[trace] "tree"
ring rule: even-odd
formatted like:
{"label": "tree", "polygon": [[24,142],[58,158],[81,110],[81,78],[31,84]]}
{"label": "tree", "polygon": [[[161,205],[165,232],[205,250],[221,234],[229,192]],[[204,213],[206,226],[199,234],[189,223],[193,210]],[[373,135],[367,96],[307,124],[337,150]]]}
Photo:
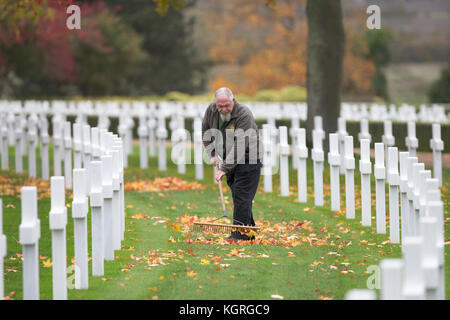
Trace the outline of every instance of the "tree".
{"label": "tree", "polygon": [[392,34],[388,30],[384,29],[375,29],[373,30],[368,30],[365,34],[365,42],[368,48],[368,57],[373,60],[376,69],[373,81],[376,95],[386,100],[389,100],[388,93],[387,84],[387,80],[384,73],[383,68],[390,62],[391,58],[389,49],[389,45],[393,38]]}
{"label": "tree", "polygon": [[[314,127],[314,115],[320,115],[323,119],[323,129],[326,133],[324,150],[327,150],[328,133],[337,131],[337,119],[340,113],[341,95],[342,73],[345,42],[341,4],[341,0],[308,0],[306,8],[308,23],[307,60],[307,102],[308,108],[307,131],[311,133]],[[306,136],[311,139],[311,134]]]}
{"label": "tree", "polygon": [[107,2],[110,8],[117,8],[117,14],[133,28],[142,38],[142,48],[150,58],[141,64],[138,79],[141,84],[139,89],[142,94],[164,94],[170,91],[179,91],[192,94],[202,91],[205,85],[207,62],[199,59],[192,40],[192,32],[193,20],[186,20],[181,9],[192,5],[194,1],[187,2],[180,0],[141,1],[137,0],[111,0]]}
{"label": "tree", "polygon": [[145,53],[140,49],[141,41],[134,31],[108,9],[102,1],[81,4],[83,14],[81,30],[72,31],[66,28],[66,7],[51,1],[46,5],[42,6],[43,13],[38,17],[38,27],[28,18],[24,18],[18,29],[20,37],[16,37],[14,29],[0,30],[0,73],[7,76],[1,76],[0,91],[9,95],[22,98],[59,96],[80,94],[93,95],[129,94],[133,84],[133,76],[139,68],[139,64],[145,57]]}
{"label": "tree", "polygon": [[450,63],[448,63],[446,67],[442,69],[441,74],[439,79],[433,82],[429,89],[428,93],[429,103],[450,103]]}

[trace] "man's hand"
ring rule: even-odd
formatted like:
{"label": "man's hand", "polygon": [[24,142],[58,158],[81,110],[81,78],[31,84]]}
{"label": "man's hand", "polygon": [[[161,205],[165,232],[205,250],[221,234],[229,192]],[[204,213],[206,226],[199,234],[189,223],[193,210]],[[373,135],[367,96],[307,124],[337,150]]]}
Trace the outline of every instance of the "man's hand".
{"label": "man's hand", "polygon": [[226,172],[223,171],[219,169],[219,171],[218,169],[215,177],[215,178],[218,183],[223,177],[224,176],[226,175]]}
{"label": "man's hand", "polygon": [[219,160],[218,157],[212,157],[210,161],[210,164],[214,166],[216,166],[217,163],[217,165],[219,164]]}

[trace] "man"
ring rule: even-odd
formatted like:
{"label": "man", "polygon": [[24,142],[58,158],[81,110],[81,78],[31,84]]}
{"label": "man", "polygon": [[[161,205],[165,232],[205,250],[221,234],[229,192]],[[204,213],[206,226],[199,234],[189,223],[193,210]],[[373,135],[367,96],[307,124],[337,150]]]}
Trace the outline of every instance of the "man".
{"label": "man", "polygon": [[[215,177],[218,182],[226,175],[227,183],[231,189],[234,205],[233,224],[255,226],[252,211],[252,202],[257,190],[261,168],[258,129],[250,109],[236,101],[230,89],[226,88],[220,88],[215,93],[214,102],[209,105],[205,113],[202,124],[202,131],[203,143],[211,159],[211,164],[216,165],[220,159],[225,159],[220,164]],[[236,231],[231,234],[229,239],[236,240],[252,240],[247,236]]]}

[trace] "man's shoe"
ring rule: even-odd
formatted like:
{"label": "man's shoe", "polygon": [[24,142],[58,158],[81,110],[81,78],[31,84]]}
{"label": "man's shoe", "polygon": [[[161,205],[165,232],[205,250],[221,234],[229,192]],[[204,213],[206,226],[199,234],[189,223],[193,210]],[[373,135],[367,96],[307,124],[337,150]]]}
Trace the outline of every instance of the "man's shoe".
{"label": "man's shoe", "polygon": [[241,234],[241,233],[237,231],[233,231],[230,236],[230,237],[226,239],[229,241],[234,241],[245,240],[243,241],[254,240],[255,238],[253,235],[251,238],[244,234]]}

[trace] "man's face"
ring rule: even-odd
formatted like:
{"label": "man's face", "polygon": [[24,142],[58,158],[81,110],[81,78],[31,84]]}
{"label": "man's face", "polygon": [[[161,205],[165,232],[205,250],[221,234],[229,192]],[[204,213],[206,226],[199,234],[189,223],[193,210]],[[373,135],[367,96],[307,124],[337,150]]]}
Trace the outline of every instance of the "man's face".
{"label": "man's face", "polygon": [[225,116],[231,113],[233,109],[235,100],[233,97],[233,100],[230,100],[228,96],[224,95],[221,95],[216,98],[216,105],[218,112]]}

